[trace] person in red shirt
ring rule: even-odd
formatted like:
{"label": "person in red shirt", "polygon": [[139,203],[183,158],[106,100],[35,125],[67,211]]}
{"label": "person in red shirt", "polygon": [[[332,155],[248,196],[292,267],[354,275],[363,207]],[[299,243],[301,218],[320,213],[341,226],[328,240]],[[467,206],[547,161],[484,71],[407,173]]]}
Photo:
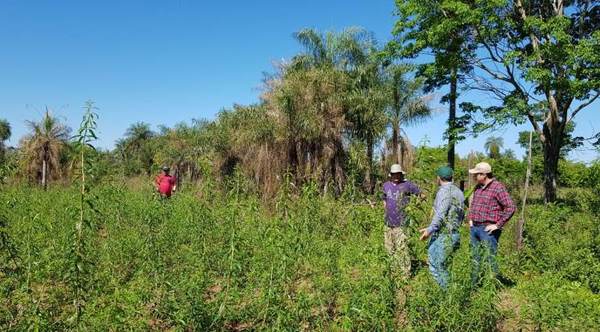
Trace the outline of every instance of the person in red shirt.
{"label": "person in red shirt", "polygon": [[[470,230],[471,244],[473,249],[474,263],[474,279],[478,278],[482,256],[487,256],[487,260],[496,276],[500,280],[504,279],[500,274],[495,257],[497,252],[499,239],[504,225],[508,222],[515,212],[516,207],[506,189],[504,185],[495,179],[492,174],[492,168],[487,162],[481,162],[476,165],[474,169],[470,169],[469,173],[475,175],[477,180],[477,184],[473,193],[468,216]],[[481,252],[485,247],[487,253]]]}
{"label": "person in red shirt", "polygon": [[170,170],[168,166],[164,166],[161,173],[156,178],[155,182],[156,188],[162,198],[169,198],[172,194],[172,193],[176,191],[177,186],[175,177],[169,174]]}

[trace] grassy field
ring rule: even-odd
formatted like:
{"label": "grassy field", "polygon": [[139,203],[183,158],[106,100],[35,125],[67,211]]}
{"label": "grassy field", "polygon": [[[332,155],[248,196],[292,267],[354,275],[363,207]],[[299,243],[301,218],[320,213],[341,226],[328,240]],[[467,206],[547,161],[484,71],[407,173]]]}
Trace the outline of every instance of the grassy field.
{"label": "grassy field", "polygon": [[99,186],[92,190],[81,238],[76,237],[80,198],[76,189],[57,188],[47,191],[26,187],[3,187],[0,193],[2,245],[0,253],[0,330],[7,330],[208,330],[413,330],[511,331],[518,330],[598,330],[600,323],[600,229],[593,199],[584,206],[532,206],[528,211],[525,249],[518,253],[514,247],[512,224],[502,237],[500,259],[502,272],[516,283],[512,286],[503,286],[490,279],[474,290],[470,283],[470,259],[467,229],[463,229],[461,246],[452,264],[453,281],[448,293],[440,292],[427,271],[425,244],[418,241],[416,229],[427,222],[429,202],[411,204],[411,249],[414,254],[412,278],[405,284],[392,280],[387,256],[383,247],[383,212],[379,205],[374,207],[349,193],[338,199],[322,196],[309,185],[297,195],[280,193],[276,200],[268,204],[242,190],[217,191],[210,185],[180,193],[167,201],[158,200],[149,190],[134,190],[115,184]]}

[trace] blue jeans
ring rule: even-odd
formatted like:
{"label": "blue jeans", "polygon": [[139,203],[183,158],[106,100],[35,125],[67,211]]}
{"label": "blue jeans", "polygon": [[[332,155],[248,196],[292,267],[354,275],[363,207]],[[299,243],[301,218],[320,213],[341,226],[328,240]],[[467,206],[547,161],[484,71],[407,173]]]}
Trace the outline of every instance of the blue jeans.
{"label": "blue jeans", "polygon": [[429,269],[434,279],[442,288],[447,289],[449,277],[448,267],[452,253],[459,247],[460,241],[460,235],[455,232],[450,234],[435,234],[430,240],[428,249]]}
{"label": "blue jeans", "polygon": [[485,225],[474,225],[470,230],[470,235],[474,264],[473,277],[474,281],[478,279],[480,272],[482,260],[490,266],[495,276],[497,276],[499,272],[496,257],[499,239],[502,231],[500,229],[495,231],[490,234],[485,230]]}

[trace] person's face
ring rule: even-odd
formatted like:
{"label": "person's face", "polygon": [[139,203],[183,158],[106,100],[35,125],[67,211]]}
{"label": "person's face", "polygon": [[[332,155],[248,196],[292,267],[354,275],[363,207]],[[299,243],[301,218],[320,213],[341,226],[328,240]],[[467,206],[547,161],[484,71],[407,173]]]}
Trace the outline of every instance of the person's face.
{"label": "person's face", "polygon": [[440,177],[438,176],[436,176],[436,182],[439,187],[442,183],[442,181]]}
{"label": "person's face", "polygon": [[401,182],[403,179],[404,178],[403,173],[391,173],[391,177],[392,181],[397,182]]}
{"label": "person's face", "polygon": [[477,183],[481,184],[485,184],[486,180],[487,177],[485,173],[477,173],[476,175],[475,173],[475,178],[477,182]]}

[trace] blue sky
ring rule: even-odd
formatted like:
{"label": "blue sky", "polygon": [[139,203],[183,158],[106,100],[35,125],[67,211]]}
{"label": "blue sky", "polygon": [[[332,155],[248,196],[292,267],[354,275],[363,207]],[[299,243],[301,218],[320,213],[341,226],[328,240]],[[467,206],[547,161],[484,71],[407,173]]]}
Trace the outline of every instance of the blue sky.
{"label": "blue sky", "polygon": [[[26,133],[25,120],[39,120],[46,106],[75,129],[80,122],[84,101],[93,99],[100,109],[99,146],[110,149],[131,123],[142,121],[152,124],[154,128],[161,124],[169,126],[196,118],[212,119],[218,111],[235,103],[246,104],[257,102],[263,73],[273,71],[273,63],[294,56],[300,49],[291,34],[307,26],[321,30],[339,30],[349,26],[361,26],[374,32],[381,44],[390,39],[394,19],[394,1],[390,0],[220,1],[165,0],[159,1],[55,1],[1,0],[0,8],[0,117],[8,120],[13,128],[13,136],[8,144],[17,145],[20,137]],[[431,145],[441,145],[446,115],[442,112],[431,120],[407,131],[413,143],[427,140]],[[588,137],[600,130],[599,102],[578,115],[576,134]],[[524,126],[520,128],[506,128],[490,134],[504,138],[506,148],[512,148],[520,157],[524,152],[515,144],[518,131],[530,129]],[[456,150],[463,156],[471,150],[482,150],[486,135],[460,142]],[[597,153],[588,147],[572,154],[571,159],[589,161],[597,157]],[[468,96],[473,102],[485,102],[481,96]]]}

